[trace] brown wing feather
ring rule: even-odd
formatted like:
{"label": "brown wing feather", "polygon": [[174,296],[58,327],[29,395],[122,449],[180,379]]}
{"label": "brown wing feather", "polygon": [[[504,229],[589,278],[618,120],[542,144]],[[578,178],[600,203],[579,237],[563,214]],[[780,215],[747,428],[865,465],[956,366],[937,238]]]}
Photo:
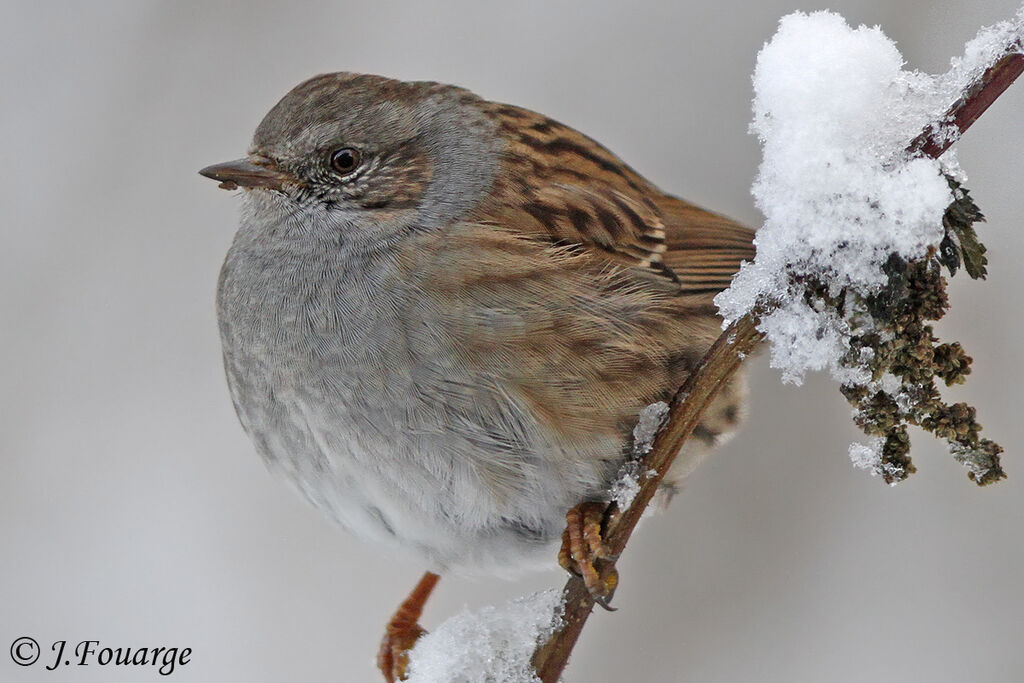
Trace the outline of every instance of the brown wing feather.
{"label": "brown wing feather", "polygon": [[726,217],[713,213],[671,196],[661,195],[657,202],[666,225],[667,250],[663,257],[664,264],[675,272],[679,279],[684,293],[704,296],[709,299],[728,286],[743,261],[753,259],[755,250],[752,242],[754,235],[753,230]]}
{"label": "brown wing feather", "polygon": [[693,295],[697,301],[708,299],[727,286],[741,261],[753,257],[752,232],[741,224],[664,194],[600,144],[573,129],[534,112],[508,105],[485,103],[485,110],[493,117],[505,142],[503,163],[490,198],[479,206],[472,219],[484,224],[492,224],[559,245],[582,247],[617,265],[633,268],[671,285],[682,295]]}

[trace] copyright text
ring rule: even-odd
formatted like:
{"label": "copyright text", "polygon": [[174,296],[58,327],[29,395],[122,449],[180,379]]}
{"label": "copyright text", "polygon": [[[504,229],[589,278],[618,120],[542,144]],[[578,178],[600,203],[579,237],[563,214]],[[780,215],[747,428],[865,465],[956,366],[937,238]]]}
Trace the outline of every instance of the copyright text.
{"label": "copyright text", "polygon": [[[177,667],[184,667],[191,661],[192,647],[137,647],[107,646],[96,640],[82,640],[72,644],[65,640],[56,640],[50,647],[51,654],[45,656],[46,670],[53,671],[63,667],[79,666],[124,667],[150,667],[162,676],[172,675]],[[13,661],[20,666],[30,666],[40,661],[41,651],[39,643],[33,638],[25,636],[17,639],[11,645],[10,654]]]}

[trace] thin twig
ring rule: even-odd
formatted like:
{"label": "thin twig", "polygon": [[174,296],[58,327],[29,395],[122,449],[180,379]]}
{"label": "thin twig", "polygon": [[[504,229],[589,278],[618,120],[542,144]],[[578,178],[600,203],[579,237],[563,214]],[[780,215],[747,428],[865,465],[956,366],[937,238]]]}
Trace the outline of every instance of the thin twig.
{"label": "thin twig", "polygon": [[[640,471],[653,471],[657,473],[642,480],[638,492],[628,509],[611,516],[606,533],[606,542],[615,557],[622,552],[640,518],[682,446],[697,425],[718,391],[739,368],[743,360],[762,340],[763,336],[757,329],[759,318],[756,314],[748,314],[731,324],[716,341],[673,399],[668,418],[657,434]],[[938,158],[1024,70],[1024,58],[1017,48],[1002,56],[975,81],[968,86],[942,119],[946,127],[931,125],[907,146],[908,155]],[[595,605],[581,578],[572,575],[566,583],[563,626],[535,650],[532,662],[542,683],[557,683],[586,621]],[[600,560],[595,564],[603,576],[614,566],[614,560]],[[948,126],[956,126],[955,135],[948,135]]]}
{"label": "thin twig", "polygon": [[[644,479],[631,505],[619,515],[613,516],[608,526],[606,542],[613,555],[621,552],[679,450],[700,421],[704,411],[721,387],[737,370],[745,357],[762,339],[755,317],[747,316],[738,320],[721,335],[673,398],[668,419],[656,436],[642,470],[657,473]],[[585,622],[595,605],[581,578],[572,576],[565,586],[565,603],[562,628],[534,653],[533,662],[537,674],[544,683],[553,683],[558,680]],[[595,567],[603,574],[613,566],[613,562],[598,560]]]}
{"label": "thin twig", "polygon": [[948,111],[944,120],[946,133],[942,134],[932,128],[921,133],[907,148],[911,156],[939,157],[969,128],[1024,70],[1024,54],[1013,52],[1003,56],[987,69],[982,76],[968,87],[964,93]]}

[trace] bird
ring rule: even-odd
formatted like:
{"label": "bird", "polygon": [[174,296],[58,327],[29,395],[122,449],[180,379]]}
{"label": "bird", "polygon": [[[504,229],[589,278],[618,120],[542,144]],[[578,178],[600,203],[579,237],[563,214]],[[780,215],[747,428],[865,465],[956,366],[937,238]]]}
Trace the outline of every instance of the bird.
{"label": "bird", "polygon": [[[663,192],[599,143],[568,126],[526,108],[486,100],[461,87],[428,81],[406,82],[375,75],[340,72],[317,75],[289,91],[259,123],[246,158],[207,167],[199,172],[242,196],[239,226],[221,269],[217,290],[217,313],[227,382],[238,418],[262,458],[314,504],[355,535],[406,551],[430,569],[424,579],[442,572],[509,574],[550,563],[571,508],[609,499],[609,487],[630,452],[632,430],[643,407],[670,399],[721,331],[713,298],[753,254],[753,232],[742,224]],[[738,378],[724,388],[666,479],[670,490],[743,418],[745,389]]]}

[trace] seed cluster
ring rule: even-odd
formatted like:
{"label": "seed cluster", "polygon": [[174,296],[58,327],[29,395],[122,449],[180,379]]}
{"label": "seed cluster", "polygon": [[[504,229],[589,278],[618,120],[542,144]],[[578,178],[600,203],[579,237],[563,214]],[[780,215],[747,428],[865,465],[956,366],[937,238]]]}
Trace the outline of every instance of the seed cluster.
{"label": "seed cluster", "polygon": [[945,236],[939,247],[920,259],[908,261],[894,254],[883,267],[889,282],[877,293],[865,297],[847,290],[831,297],[823,286],[810,288],[807,296],[834,307],[853,329],[843,366],[868,372],[864,381],[851,381],[841,386],[842,393],[855,408],[854,421],[880,448],[871,468],[889,483],[901,481],[916,470],[909,456],[908,425],[916,425],[948,442],[953,456],[968,468],[968,477],[982,486],[1005,478],[999,459],[1002,447],[981,435],[975,408],[965,403],[947,404],[938,393],[937,380],[948,386],[963,383],[970,370],[971,359],[958,342],[940,344],[930,323],[943,317],[949,306],[943,267],[953,276],[961,267],[973,278],[985,278],[986,266],[985,247],[979,242],[973,225],[984,218],[964,187],[947,177],[955,199],[944,214]]}

